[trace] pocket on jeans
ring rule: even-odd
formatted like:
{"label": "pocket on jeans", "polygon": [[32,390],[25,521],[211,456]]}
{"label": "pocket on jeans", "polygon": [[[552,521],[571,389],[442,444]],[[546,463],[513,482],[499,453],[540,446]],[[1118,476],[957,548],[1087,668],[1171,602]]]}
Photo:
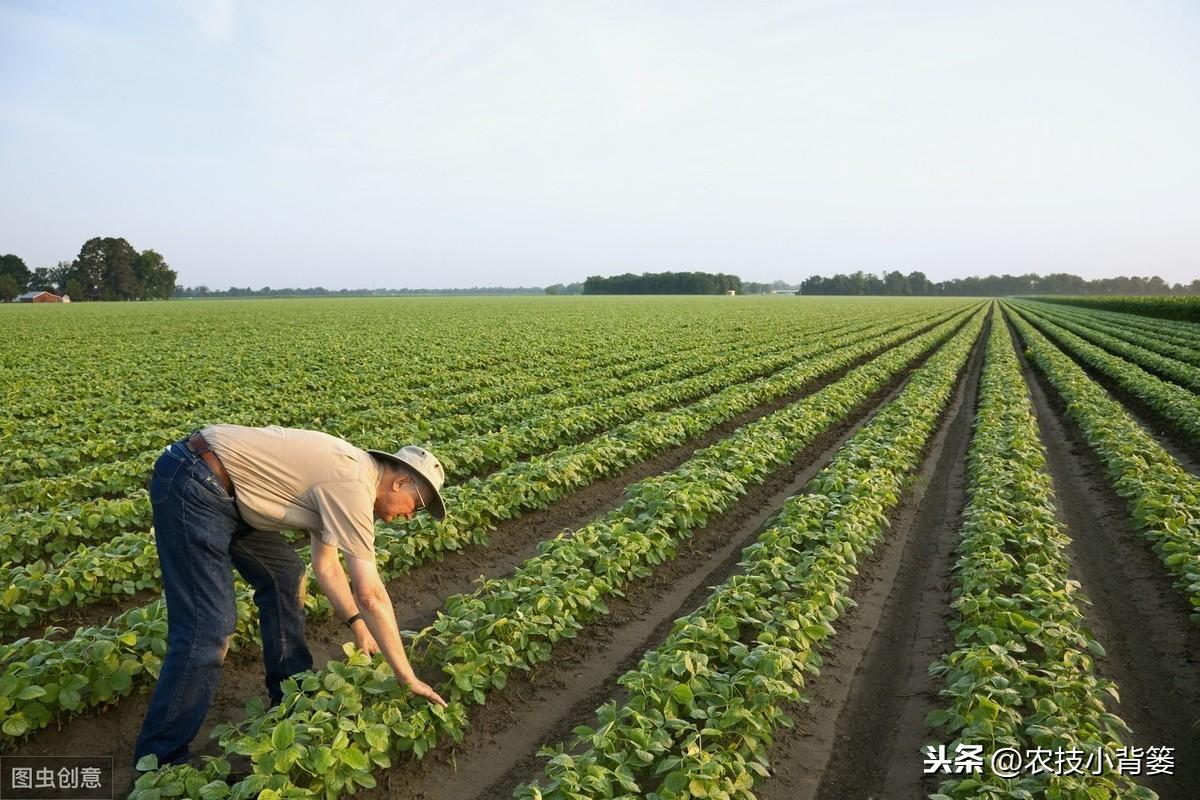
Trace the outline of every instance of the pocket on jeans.
{"label": "pocket on jeans", "polygon": [[233,502],[233,498],[226,490],[209,468],[201,462],[198,462],[192,472],[192,477],[196,483],[200,484],[207,493],[212,495],[216,499],[226,502]]}
{"label": "pocket on jeans", "polygon": [[179,458],[168,451],[162,454],[156,462],[152,475],[148,484],[149,493],[152,505],[159,505],[167,499],[172,484],[183,464]]}

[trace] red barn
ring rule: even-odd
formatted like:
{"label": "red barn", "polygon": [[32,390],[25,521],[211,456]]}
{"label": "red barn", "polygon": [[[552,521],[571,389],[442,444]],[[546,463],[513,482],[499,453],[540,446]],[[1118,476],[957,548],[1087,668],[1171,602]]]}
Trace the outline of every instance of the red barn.
{"label": "red barn", "polygon": [[34,292],[27,292],[18,296],[15,301],[19,302],[46,303],[55,303],[62,302],[62,297],[47,291],[38,291]]}

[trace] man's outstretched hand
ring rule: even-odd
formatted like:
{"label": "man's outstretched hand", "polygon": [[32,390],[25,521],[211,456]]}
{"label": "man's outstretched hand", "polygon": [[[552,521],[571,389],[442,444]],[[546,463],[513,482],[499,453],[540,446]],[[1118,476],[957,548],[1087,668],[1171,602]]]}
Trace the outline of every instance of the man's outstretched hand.
{"label": "man's outstretched hand", "polygon": [[445,707],[448,705],[435,690],[415,676],[411,680],[407,681],[408,688],[416,695],[424,697],[432,703]]}
{"label": "man's outstretched hand", "polygon": [[356,624],[353,628],[353,633],[357,647],[372,656],[380,652],[379,646],[365,624]]}

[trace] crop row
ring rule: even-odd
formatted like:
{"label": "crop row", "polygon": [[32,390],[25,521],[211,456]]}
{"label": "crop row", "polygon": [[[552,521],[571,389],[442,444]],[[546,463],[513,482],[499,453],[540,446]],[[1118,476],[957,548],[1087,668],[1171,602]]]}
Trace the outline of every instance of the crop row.
{"label": "crop row", "polygon": [[1015,304],[1042,319],[1046,319],[1115,355],[1167,379],[1195,393],[1200,391],[1200,369],[1192,365],[1158,353],[1147,347],[1154,342],[1153,336],[1124,333],[1125,339],[1134,339],[1136,343],[1105,333],[1094,326],[1077,322],[1056,312],[1053,308],[1036,307],[1026,304]]}
{"label": "crop row", "polygon": [[1176,584],[1186,592],[1193,610],[1192,619],[1200,623],[1200,518],[1195,512],[1200,506],[1200,480],[1185,469],[1168,453],[1100,386],[1088,377],[1080,367],[1022,318],[1012,314],[1011,319],[1025,343],[1028,356],[1062,398],[1068,416],[1080,427],[1088,444],[1100,460],[1117,494],[1126,500],[1134,526],[1151,542],[1153,548],[1176,578]]}
{"label": "crop row", "polygon": [[[569,414],[553,413],[485,440],[471,435],[442,449],[450,475],[461,479],[488,466],[510,463],[519,455],[539,452],[617,423],[641,418],[657,409],[702,396],[811,357],[828,346],[820,342],[756,360],[736,361],[695,377],[642,392],[622,401],[596,404]],[[0,567],[0,584],[6,587],[0,598],[0,627],[18,628],[56,608],[87,603],[104,597],[125,595],[158,586],[157,558],[151,533],[131,532],[117,537],[98,547],[80,546],[64,560],[49,567],[40,559],[26,565]],[[845,338],[844,345],[873,345],[886,326],[878,326]]]}
{"label": "crop row", "polygon": [[[88,382],[66,386],[44,370],[27,368],[24,361],[6,359],[3,368],[15,388],[12,416],[29,420],[61,410],[89,429],[112,418],[104,409],[110,398],[106,380],[116,375],[111,354],[119,343],[123,407],[176,414],[205,408],[219,397],[202,390],[215,379],[242,395],[236,406],[268,409],[283,370],[292,374],[286,385],[327,401],[361,402],[371,388],[386,385],[401,393],[428,383],[428,370],[412,371],[405,359],[383,358],[385,348],[392,353],[423,352],[450,375],[480,386],[542,363],[567,364],[605,352],[618,361],[635,357],[639,349],[619,340],[607,349],[596,345],[606,337],[597,330],[566,341],[548,337],[522,341],[494,336],[498,321],[483,314],[437,319],[440,336],[431,339],[412,324],[397,327],[387,304],[371,307],[358,303],[353,318],[321,319],[322,324],[292,325],[282,322],[296,312],[309,324],[316,309],[299,304],[272,308],[269,314],[261,304],[250,316],[239,315],[231,304],[217,310],[201,325],[180,324],[193,309],[160,308],[173,330],[165,333],[136,323],[137,314],[106,316],[104,337],[96,337],[85,319],[64,320],[76,335],[55,359],[54,346],[62,340],[50,334],[41,344],[45,357],[59,362],[77,360],[86,366]],[[688,341],[688,337],[663,330],[665,350]],[[326,353],[322,361],[296,361],[287,354]],[[466,349],[456,346],[459,341],[483,341],[487,347]],[[21,436],[36,442],[44,431],[20,429]],[[42,319],[37,332],[54,333],[51,321]],[[226,334],[230,328],[240,331],[235,339]],[[20,352],[19,338],[13,338],[14,352]],[[120,322],[134,323],[121,331]],[[308,367],[297,373],[297,363]]]}
{"label": "crop row", "polygon": [[1170,296],[1136,297],[1041,297],[1036,299],[1062,304],[1192,323],[1200,323],[1200,297],[1190,296]]}
{"label": "crop row", "polygon": [[[979,405],[968,454],[968,502],[964,511],[953,601],[955,649],[940,659],[929,671],[941,679],[949,706],[931,712],[926,721],[954,738],[953,745],[979,746],[986,755],[1006,746],[1023,752],[1035,749],[1078,751],[1082,758],[1098,759],[1120,747],[1127,726],[1105,708],[1105,697],[1117,698],[1116,686],[1094,674],[1093,654],[1104,651],[1085,629],[1065,549],[1069,540],[1055,516],[1053,489],[1032,408],[1007,327],[998,318],[990,335],[979,393]],[[1152,798],[1157,795],[1111,769],[1090,769],[1077,773],[1047,771],[1010,778],[999,777],[986,768],[982,774],[957,777],[943,783],[936,798],[1021,797],[1071,798],[1084,797]]]}
{"label": "crop row", "polygon": [[[158,439],[158,447],[127,461],[85,469],[73,477],[33,480],[5,487],[6,504],[22,508],[0,523],[0,562],[22,563],[27,552],[56,561],[83,542],[110,539],[119,531],[149,528],[150,510],[145,491],[139,488],[167,438]],[[454,414],[435,417],[439,434],[454,431],[461,438],[473,431],[497,428],[502,431],[479,444],[482,456],[505,447],[506,426],[513,424],[527,428],[537,416],[609,396],[614,392],[671,382],[706,370],[729,359],[729,353],[720,352],[710,360],[683,361],[683,369],[656,369],[623,381],[565,387],[548,395],[521,397],[476,414]],[[415,427],[407,418],[399,424],[375,425],[373,437],[412,441]],[[439,447],[438,451],[448,472],[462,475],[452,460],[452,454]],[[472,463],[469,457],[464,459],[466,469],[481,470],[488,465],[482,457]],[[120,498],[94,497],[96,493],[129,495]],[[28,546],[35,540],[40,544],[35,549]],[[75,495],[80,502],[65,499]]]}
{"label": "crop row", "polygon": [[1178,322],[1126,313],[1056,303],[1040,300],[1021,299],[1025,302],[1036,302],[1051,306],[1065,313],[1081,315],[1121,327],[1155,335],[1165,340],[1181,346],[1192,348],[1200,347],[1200,326],[1187,322]]}
{"label": "crop row", "polygon": [[1043,303],[1024,301],[1020,304],[1031,307],[1039,313],[1056,321],[1063,319],[1073,321],[1096,331],[1110,335],[1129,343],[1148,349],[1160,355],[1200,367],[1200,337],[1193,341],[1187,341],[1182,337],[1174,336],[1155,327],[1161,328],[1161,323],[1148,322],[1146,326],[1131,324],[1128,320],[1114,321],[1098,312]]}
{"label": "crop row", "polygon": [[[177,343],[154,335],[149,347],[139,347],[137,339],[123,344],[121,363],[102,357],[84,360],[79,370],[89,379],[70,382],[71,390],[65,397],[61,381],[13,362],[14,379],[5,382],[4,452],[0,453],[0,483],[131,455],[213,419],[259,423],[264,420],[311,425],[340,422],[346,415],[391,410],[427,397],[461,397],[464,403],[494,403],[498,398],[540,394],[576,379],[647,359],[643,342],[621,326],[579,331],[570,337],[504,336],[504,320],[439,320],[440,337],[416,349],[408,331],[391,324],[359,337],[353,348],[336,339],[337,331],[298,334],[271,329],[247,354],[244,343],[223,337],[198,354],[192,337]],[[790,338],[838,321],[831,312],[807,317],[781,318],[766,326],[718,324],[699,331],[684,318],[677,327],[655,325],[656,356],[677,351],[683,356],[698,347],[724,349],[740,341],[753,345]],[[410,353],[409,344],[439,368],[414,370],[396,353]],[[277,390],[283,384],[296,391],[282,402]],[[388,386],[389,402],[379,403],[378,386]],[[276,358],[278,350],[297,355],[300,361]],[[119,346],[105,334],[108,355]],[[252,355],[254,369],[238,368]],[[80,402],[89,392],[100,392],[100,397]],[[461,341],[471,341],[479,347],[461,348]],[[306,353],[320,354],[319,362],[306,358]],[[850,316],[862,320],[869,316],[859,311]],[[222,392],[204,391],[222,385]],[[81,355],[72,347],[72,360]]]}
{"label": "crop row", "polygon": [[[636,356],[626,352],[610,363],[601,362],[585,370],[565,368],[555,374],[503,373],[464,377],[444,372],[435,379],[427,375],[424,386],[407,391],[400,400],[404,411],[399,421],[394,402],[382,408],[361,398],[355,403],[323,399],[323,407],[301,404],[298,417],[291,403],[276,403],[269,418],[283,425],[319,420],[325,431],[345,437],[364,430],[377,434],[381,420],[392,429],[402,420],[404,437],[416,440],[471,430],[485,430],[492,417],[502,424],[538,409],[572,404],[572,390],[580,390],[592,396],[620,391],[639,376],[696,362],[718,362],[739,346],[752,350],[773,344],[771,338],[748,342],[744,336],[729,335],[699,343],[684,343],[681,349]],[[121,491],[126,476],[142,477],[163,442],[173,441],[192,428],[182,427],[187,419],[167,415],[164,426],[156,429],[144,418],[130,431],[126,415],[115,414],[108,421],[115,431],[88,428],[83,442],[70,439],[48,447],[39,443],[26,452],[11,445],[6,459],[5,496],[14,505],[46,507],[59,501]],[[249,425],[263,418],[262,410],[225,403],[207,408],[207,418]],[[79,464],[73,473],[66,468]]]}
{"label": "crop row", "polygon": [[[754,346],[772,339],[782,341],[849,320],[881,319],[880,309],[831,304],[797,315],[794,304],[764,303],[721,308],[711,303],[659,301],[669,315],[637,302],[551,304],[520,301],[479,304],[468,301],[331,303],[323,307],[304,303],[239,305],[234,303],[203,309],[182,306],[109,309],[111,313],[89,312],[25,322],[11,314],[4,319],[6,336],[0,338],[0,393],[6,413],[0,419],[0,483],[12,482],[4,465],[20,450],[39,460],[65,448],[97,449],[96,460],[111,460],[110,441],[162,428],[174,435],[146,439],[126,452],[141,452],[214,419],[261,424],[266,420],[315,426],[342,422],[347,411],[392,414],[420,396],[459,395],[474,402],[488,402],[486,392],[535,380],[544,390],[615,365],[646,358],[646,340],[655,341],[655,353],[688,352],[697,345],[723,347],[740,339]],[[944,310],[951,304],[944,301],[886,309],[901,314]],[[45,362],[71,366],[69,373],[44,369]],[[417,324],[429,324],[436,337],[418,331]],[[406,324],[397,326],[395,315],[402,307]],[[411,355],[418,352],[423,364],[414,370]]]}
{"label": "crop row", "polygon": [[776,728],[791,724],[783,706],[799,700],[808,675],[817,675],[822,662],[818,650],[836,634],[833,624],[854,601],[847,594],[860,561],[883,537],[889,515],[898,504],[947,405],[983,323],[980,316],[915,373],[906,388],[851,439],[801,493],[787,500],[778,516],[743,553],[738,572],[717,588],[700,609],[677,621],[663,644],[645,653],[638,666],[619,679],[627,697],[620,707],[611,700],[598,709],[595,727],[577,726],[573,743],[546,749],[548,783],[521,786],[514,795],[522,799],[635,796],[664,800],[698,797],[753,798],[754,782],[769,776],[767,754]]}
{"label": "crop row", "polygon": [[[653,414],[582,444],[565,447],[547,456],[511,466],[486,479],[475,479],[445,490],[454,516],[439,525],[421,516],[411,522],[403,535],[385,527],[377,528],[377,559],[382,576],[390,579],[449,550],[487,541],[487,534],[499,521],[548,505],[584,485],[695,436],[748,409],[794,391],[814,379],[850,365],[874,349],[899,343],[921,326],[917,324],[871,344],[840,348],[768,378],[737,386],[681,409]],[[112,668],[130,673],[135,684],[156,674],[165,645],[165,613],[161,600],[122,614],[106,626],[82,628],[69,641],[21,640],[0,648],[0,663],[6,670],[0,681],[0,698],[45,689],[45,694],[7,707],[22,713],[24,731],[45,726],[56,715],[107,702],[129,690],[114,689]],[[247,588],[239,587],[239,611],[234,646],[258,635]],[[935,345],[961,323],[961,315],[942,324],[890,353],[906,353]],[[63,702],[57,691],[72,675],[85,675],[89,684]],[[91,658],[92,648],[103,641],[117,644],[111,660],[98,665]],[[327,613],[328,607],[318,592],[309,592],[309,615]]]}
{"label": "crop row", "polygon": [[[570,370],[543,378],[554,390],[548,393],[531,393],[527,385],[519,381],[483,392],[468,392],[431,383],[432,398],[410,398],[398,416],[394,402],[385,408],[369,407],[354,413],[316,419],[323,430],[347,438],[391,436],[410,441],[432,440],[501,428],[557,408],[565,408],[602,397],[626,392],[701,372],[710,366],[730,360],[735,353],[746,355],[785,350],[792,344],[780,344],[778,337],[741,335],[718,344],[710,342],[690,357],[678,352],[646,357],[608,369]],[[63,501],[113,493],[137,484],[158,451],[151,449],[121,463],[95,466],[53,479],[10,484],[4,488],[7,499],[24,507],[51,507],[57,512],[64,510]],[[824,329],[814,326],[794,332],[800,343],[815,335],[879,324],[877,318]],[[184,431],[173,429],[161,431],[155,442],[170,441]]]}
{"label": "crop row", "polygon": [[[455,420],[459,433],[455,440],[435,447],[450,477],[460,479],[511,460],[513,454],[538,452],[539,442],[553,444],[604,427],[604,421],[630,415],[673,398],[695,397],[723,384],[711,380],[687,383],[697,391],[691,395],[676,389],[692,375],[715,377],[714,373],[752,375],[768,373],[812,352],[812,347],[792,345],[764,349],[765,355],[739,347],[739,359],[730,358],[732,351],[713,354],[712,360],[698,359],[627,378],[625,391],[651,387],[615,401],[608,399],[621,387],[604,384],[591,390],[569,387],[549,395],[524,399],[520,408],[512,409],[509,404],[466,420]],[[76,505],[65,502],[53,510],[19,512],[0,524],[0,562],[21,563],[25,554],[32,552],[56,562],[83,542],[111,539],[115,531],[145,529],[150,525],[150,507],[144,490],[137,490],[132,496],[115,500],[102,498]],[[108,474],[107,480],[120,483],[128,489],[143,481],[148,466],[133,461],[103,468]],[[403,440],[412,433],[407,424],[376,427],[374,436]],[[864,330],[851,328],[840,332],[858,342]],[[546,420],[562,431],[556,434],[546,433]],[[878,332],[887,328],[878,324],[865,329]],[[91,483],[81,484],[81,491],[92,491]],[[155,450],[147,456],[150,464],[160,451]],[[471,431],[480,429],[490,432],[469,436]]]}
{"label": "crop row", "polygon": [[1152,335],[1166,342],[1191,349],[1200,348],[1200,326],[1194,323],[1176,322],[1130,314],[1059,305],[1053,306],[1063,312],[1086,316],[1091,319],[1096,319],[1125,328]]}
{"label": "crop row", "polygon": [[[225,753],[249,756],[253,772],[229,790],[229,797],[343,796],[349,786],[374,786],[373,769],[391,765],[393,756],[410,753],[420,758],[444,736],[460,741],[467,726],[466,706],[484,703],[490,691],[503,688],[513,670],[525,670],[550,658],[555,642],[575,636],[591,619],[606,613],[605,598],[620,594],[627,582],[649,574],[654,566],[674,556],[682,540],[745,493],[867,399],[945,337],[929,334],[884,354],[818,392],[741,428],[724,440],[697,453],[677,469],[630,486],[624,505],[578,530],[542,544],[537,555],[508,578],[485,581],[476,591],[449,599],[433,624],[416,636],[411,651],[414,661],[440,668],[448,680],[439,690],[450,701],[447,709],[432,707],[396,685],[385,667],[356,660],[286,681],[282,703],[235,726],[221,726],[215,732]],[[221,778],[229,762],[217,758],[202,769],[171,767],[140,777],[131,799],[180,791],[223,793]],[[955,342],[977,335],[983,312],[979,312]],[[914,421],[905,418],[901,426],[911,429]]]}
{"label": "crop row", "polygon": [[1195,445],[1200,445],[1200,396],[1151,374],[1139,367],[1092,344],[1048,320],[1037,317],[1024,308],[1017,307],[1015,311],[1055,340],[1065,350],[1139,400],[1179,430]]}

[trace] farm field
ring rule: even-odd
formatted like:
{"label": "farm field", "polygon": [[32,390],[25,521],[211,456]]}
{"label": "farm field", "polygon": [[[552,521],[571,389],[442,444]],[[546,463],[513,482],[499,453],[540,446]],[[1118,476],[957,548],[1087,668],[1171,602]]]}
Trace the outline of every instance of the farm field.
{"label": "farm field", "polygon": [[[1200,773],[1200,324],[1033,299],[787,297],[399,298],[217,301],[0,307],[0,754],[114,756],[117,789],[130,797],[655,798],[1192,798]],[[346,632],[310,578],[308,636],[318,668],[289,682],[282,705],[266,710],[255,610],[246,586],[217,700],[194,747],[204,758],[132,779],[132,750],[165,647],[166,620],[144,482],[166,444],[212,422],[316,428],[388,452],[410,442],[428,446],[446,465],[448,520],[439,524],[425,516],[377,527],[377,556],[416,670],[450,702],[444,712],[410,696],[382,661],[345,648]],[[987,759],[998,749],[1048,753],[1049,766],[998,776]],[[977,746],[983,769],[926,771],[928,746],[943,747],[951,764]],[[1054,770],[1054,752],[1076,760]]]}

